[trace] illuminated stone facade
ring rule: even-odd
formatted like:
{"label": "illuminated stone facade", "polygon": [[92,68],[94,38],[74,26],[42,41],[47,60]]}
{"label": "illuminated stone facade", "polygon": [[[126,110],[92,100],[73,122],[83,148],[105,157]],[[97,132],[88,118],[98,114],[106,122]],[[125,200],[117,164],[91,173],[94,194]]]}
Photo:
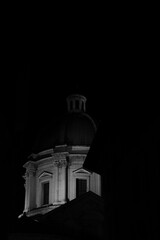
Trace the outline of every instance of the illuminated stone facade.
{"label": "illuminated stone facade", "polygon": [[[70,142],[66,142],[66,144],[55,145],[53,148],[47,149],[36,154],[31,154],[29,157],[29,161],[24,164],[24,168],[27,168],[24,176],[25,182],[25,202],[24,211],[28,216],[32,216],[38,214],[44,214],[65,203],[74,199],[80,195],[86,192],[91,191],[97,194],[97,195],[101,195],[101,176],[82,167],[90,147],[89,144],[90,138],[91,129],[87,133],[85,124],[84,126],[84,121],[78,120],[78,125],[76,124],[67,134],[69,135],[68,138]],[[83,96],[79,95],[72,95],[67,98],[68,112],[72,115],[68,118],[71,119],[74,112],[74,120],[75,118],[75,114],[77,114],[79,120],[79,115],[83,115],[83,119],[86,108],[85,104],[86,100]],[[76,133],[77,133],[76,126],[82,134],[78,136],[80,138],[77,138]],[[75,124],[68,123],[70,128]],[[86,115],[87,121],[89,120],[88,115]],[[76,142],[74,142],[74,135],[76,139]],[[93,124],[93,120],[91,120],[91,125]],[[75,132],[75,135],[72,133]]]}

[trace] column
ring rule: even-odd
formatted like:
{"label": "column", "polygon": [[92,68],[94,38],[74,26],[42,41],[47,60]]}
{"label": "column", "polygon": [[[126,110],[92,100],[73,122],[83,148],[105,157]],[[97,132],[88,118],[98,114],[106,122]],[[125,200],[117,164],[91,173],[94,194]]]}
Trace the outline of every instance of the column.
{"label": "column", "polygon": [[53,179],[55,180],[53,180],[54,182],[54,189],[55,187],[54,192],[54,203],[57,203],[58,201],[58,189],[59,175],[59,171],[58,167],[59,169],[58,162],[56,162],[54,163],[55,167],[55,175]]}
{"label": "column", "polygon": [[97,175],[98,181],[97,185],[98,184],[97,194],[100,196],[101,196],[101,177],[98,173]]}
{"label": "column", "polygon": [[28,191],[29,195],[28,193],[29,197],[28,195],[29,199],[29,210],[31,210],[36,207],[36,187],[35,174],[35,170],[31,169],[29,171],[29,178],[28,176],[29,180],[28,178],[29,182],[29,188],[28,190],[30,191]]}
{"label": "column", "polygon": [[60,202],[65,203],[66,201],[66,164],[67,166],[66,160],[62,160],[60,163],[59,172],[60,173],[59,176],[59,200]]}
{"label": "column", "polygon": [[25,191],[25,197],[24,208],[24,212],[27,212],[28,210],[29,205],[28,192],[29,191],[28,188],[29,188],[28,179],[29,175],[27,171],[23,177],[25,180],[25,185],[24,183]]}

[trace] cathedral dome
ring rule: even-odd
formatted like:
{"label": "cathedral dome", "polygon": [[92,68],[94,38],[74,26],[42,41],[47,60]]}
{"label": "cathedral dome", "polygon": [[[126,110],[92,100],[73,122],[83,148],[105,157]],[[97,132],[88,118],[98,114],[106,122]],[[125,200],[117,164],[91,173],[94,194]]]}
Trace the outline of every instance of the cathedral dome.
{"label": "cathedral dome", "polygon": [[70,95],[67,99],[68,113],[63,117],[53,124],[47,126],[39,135],[35,144],[35,149],[33,149],[37,152],[51,148],[52,148],[58,145],[62,145],[65,144],[71,146],[90,146],[96,131],[96,126],[92,118],[85,112],[86,110],[86,99],[84,96],[80,95]]}

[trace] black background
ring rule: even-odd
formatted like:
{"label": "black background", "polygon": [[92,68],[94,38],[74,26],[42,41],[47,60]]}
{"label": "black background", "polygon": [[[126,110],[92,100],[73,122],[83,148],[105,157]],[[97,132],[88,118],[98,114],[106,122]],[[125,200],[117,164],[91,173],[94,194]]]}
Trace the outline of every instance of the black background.
{"label": "black background", "polygon": [[[148,24],[143,22],[135,27],[133,23],[124,25],[117,22],[112,29],[110,24],[103,26],[94,24],[85,26],[85,29],[81,28],[67,28],[67,26],[60,30],[60,34],[55,33],[53,38],[47,31],[42,35],[40,31],[35,41],[30,37],[30,44],[24,44],[20,51],[19,60],[16,64],[9,64],[7,67],[8,71],[6,77],[13,78],[13,89],[6,81],[5,90],[5,99],[2,112],[3,128],[7,152],[7,166],[9,179],[8,183],[7,193],[9,197],[9,219],[16,219],[18,215],[22,213],[24,205],[24,182],[22,176],[24,174],[23,165],[27,160],[27,156],[31,153],[35,137],[42,127],[57,116],[59,116],[66,111],[66,97],[70,94],[79,92],[87,97],[87,111],[93,118],[98,126],[103,121],[114,120],[125,125],[124,131],[132,132],[135,128],[137,132],[146,127],[159,113],[158,103],[159,97],[159,90],[158,86],[159,74],[157,56],[158,58],[157,32]],[[19,42],[25,38],[22,35]],[[27,55],[23,49],[27,50],[29,54]],[[13,73],[14,68],[15,76]]]}

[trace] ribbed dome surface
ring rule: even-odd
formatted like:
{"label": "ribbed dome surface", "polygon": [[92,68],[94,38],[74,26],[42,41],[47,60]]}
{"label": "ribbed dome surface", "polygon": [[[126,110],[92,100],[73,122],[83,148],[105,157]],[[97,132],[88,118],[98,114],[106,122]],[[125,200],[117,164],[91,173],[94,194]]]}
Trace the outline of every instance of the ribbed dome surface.
{"label": "ribbed dome surface", "polygon": [[64,117],[60,119],[57,123],[50,124],[50,126],[47,126],[39,135],[36,141],[34,151],[38,152],[44,150],[46,150],[55,146],[58,145],[66,144],[72,146],[90,146],[96,131],[96,127],[94,122],[91,117],[87,114],[82,112],[72,112],[74,113],[69,113]]}

